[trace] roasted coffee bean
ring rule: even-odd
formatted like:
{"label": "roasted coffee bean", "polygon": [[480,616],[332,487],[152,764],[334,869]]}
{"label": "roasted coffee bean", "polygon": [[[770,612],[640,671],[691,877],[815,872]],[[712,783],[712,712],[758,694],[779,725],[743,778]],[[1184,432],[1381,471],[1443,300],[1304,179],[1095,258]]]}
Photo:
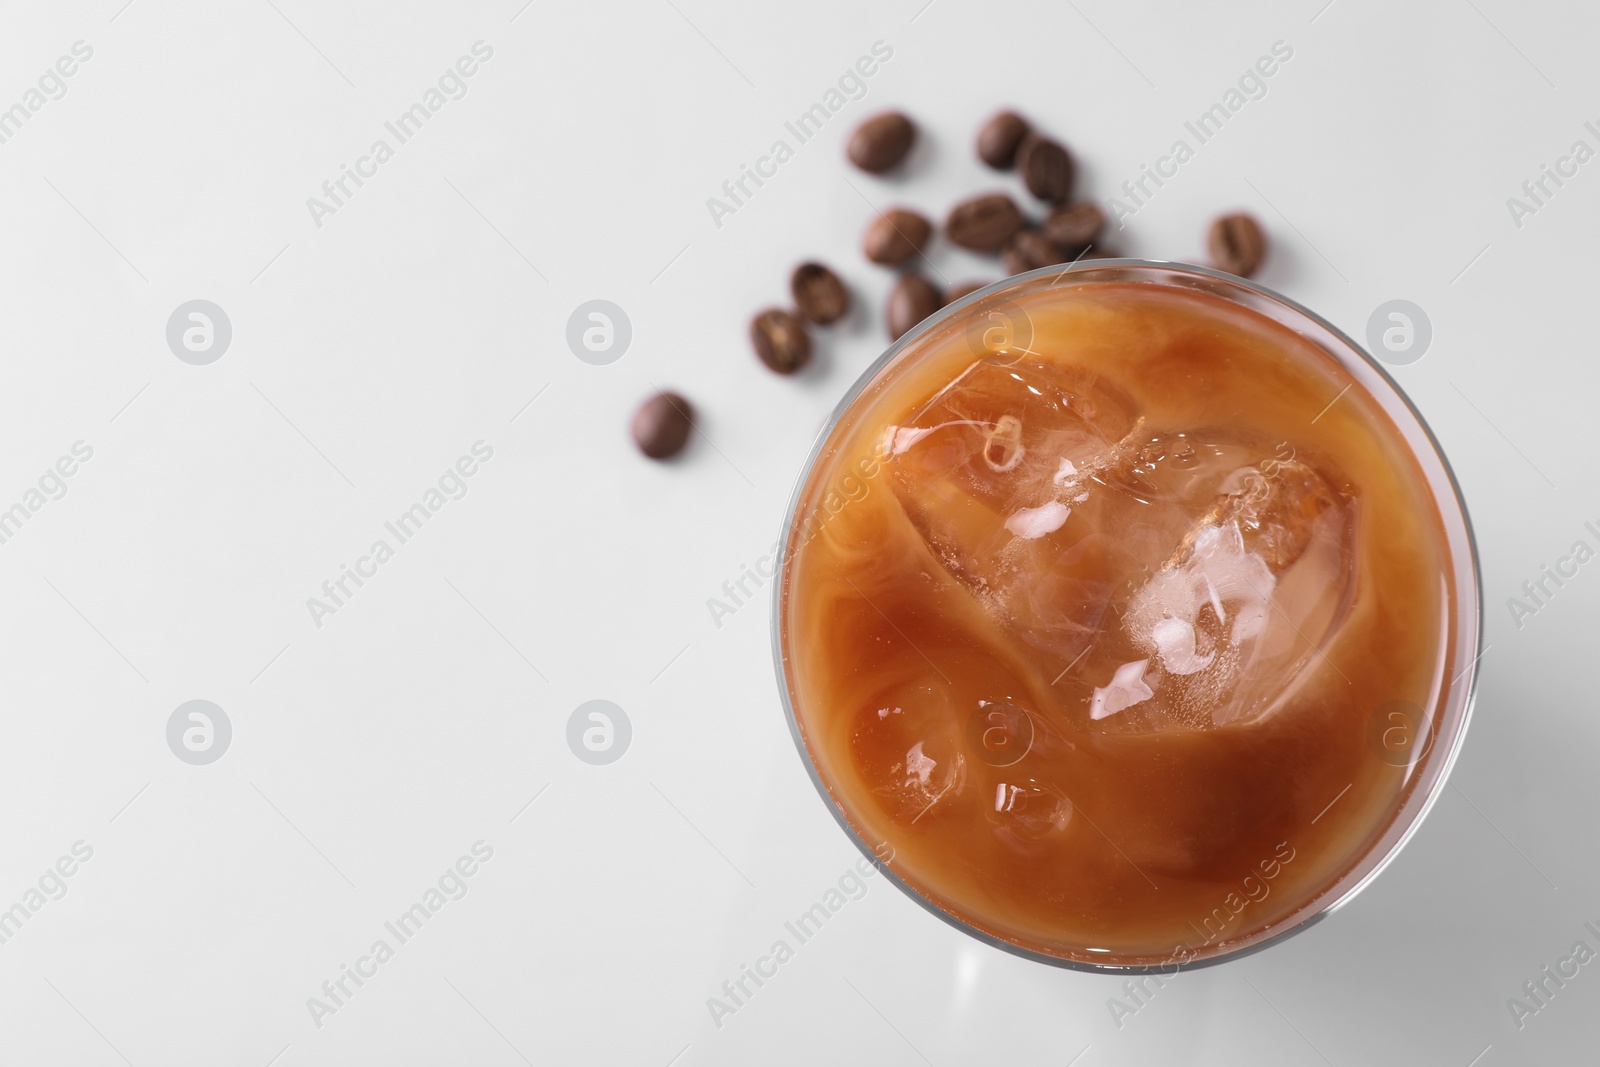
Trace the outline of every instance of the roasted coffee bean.
{"label": "roasted coffee bean", "polygon": [[952,242],[969,250],[990,253],[998,252],[1024,225],[1023,216],[1013,200],[1004,193],[992,193],[977,196],[961,202],[951,209],[945,225],[946,232]]}
{"label": "roasted coffee bean", "polygon": [[678,394],[670,392],[657,392],[646,399],[636,410],[631,419],[631,434],[637,446],[645,456],[655,459],[668,458],[680,452],[687,442],[693,425],[693,409],[687,400]]}
{"label": "roasted coffee bean", "polygon": [[1218,217],[1212,224],[1207,237],[1210,253],[1217,268],[1242,277],[1249,277],[1259,268],[1266,254],[1267,246],[1264,231],[1252,216],[1240,212]]}
{"label": "roasted coffee bean", "polygon": [[868,259],[876,263],[892,266],[899,265],[920,254],[932,236],[932,223],[918,212],[903,208],[891,208],[876,215],[868,226],[863,239],[863,250]]}
{"label": "roasted coffee bean", "polygon": [[882,173],[899,164],[907,155],[915,138],[916,128],[906,115],[897,111],[887,111],[865,119],[852,133],[847,145],[848,158],[859,168],[870,173]]}
{"label": "roasted coffee bean", "polygon": [[843,317],[849,309],[850,295],[840,278],[826,266],[816,262],[807,262],[796,268],[791,277],[791,292],[802,316],[812,322],[821,325],[832,323]]}
{"label": "roasted coffee bean", "polygon": [[1060,249],[1039,230],[1025,229],[1016,234],[1001,252],[1001,264],[1008,275],[1016,275],[1038,268],[1062,263],[1065,258]]}
{"label": "roasted coffee bean", "polygon": [[982,162],[997,170],[1009,170],[1014,166],[1019,145],[1030,130],[1028,122],[1015,112],[1007,110],[994,115],[980,128],[976,146],[977,154]]}
{"label": "roasted coffee bean", "polygon": [[780,374],[792,374],[802,368],[809,360],[811,353],[810,339],[801,321],[795,315],[783,310],[774,308],[763,311],[752,320],[750,327],[751,341],[758,356],[767,367]]}
{"label": "roasted coffee bean", "polygon": [[946,289],[943,295],[943,304],[947,306],[993,283],[986,281],[968,281],[966,282],[958,283]]}
{"label": "roasted coffee bean", "polygon": [[899,278],[888,297],[886,307],[886,326],[891,340],[897,340],[928,316],[939,310],[942,305],[942,297],[936,288],[921,274],[907,273]]}
{"label": "roasted coffee bean", "polygon": [[1097,241],[1105,225],[1105,214],[1094,202],[1080,201],[1053,210],[1043,224],[1043,233],[1071,258]]}
{"label": "roasted coffee bean", "polygon": [[1065,148],[1058,143],[1031,132],[1024,137],[1017,150],[1016,164],[1026,187],[1035,197],[1053,204],[1063,204],[1069,199],[1073,184],[1075,168],[1072,158]]}

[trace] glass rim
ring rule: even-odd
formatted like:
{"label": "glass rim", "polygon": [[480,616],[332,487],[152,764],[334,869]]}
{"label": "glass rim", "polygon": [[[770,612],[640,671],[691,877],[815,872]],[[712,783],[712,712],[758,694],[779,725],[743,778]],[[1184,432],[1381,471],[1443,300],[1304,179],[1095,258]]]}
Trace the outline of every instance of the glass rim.
{"label": "glass rim", "polygon": [[[862,854],[894,885],[923,908],[966,935],[1010,954],[1068,970],[1105,974],[1170,974],[1219,964],[1252,955],[1305,930],[1347,905],[1385,870],[1415,834],[1441,795],[1463,747],[1477,693],[1477,665],[1484,651],[1482,580],[1476,538],[1466,501],[1448,456],[1421,412],[1384,366],[1344,331],[1310,308],[1272,289],[1224,271],[1187,262],[1136,258],[1108,258],[1044,267],[998,280],[945,306],[892,342],[855,380],[821,425],[797,475],[778,539],[782,549],[774,583],[770,635],[776,679],[787,725],[807,772],[829,812]],[[1443,521],[1448,562],[1470,579],[1470,588],[1452,590],[1457,601],[1471,600],[1470,612],[1464,603],[1447,616],[1452,624],[1470,628],[1470,662],[1436,694],[1430,730],[1459,705],[1459,719],[1450,738],[1436,736],[1418,762],[1435,755],[1426,789],[1406,795],[1407,783],[1387,827],[1376,828],[1377,840],[1345,869],[1285,920],[1286,926],[1248,943],[1208,955],[1156,963],[1103,963],[1050,954],[1012,941],[957,917],[896,873],[857,829],[822,777],[800,727],[784,652],[784,618],[796,515],[811,476],[831,436],[860,396],[907,347],[970,307],[994,295],[1048,277],[1053,285],[1070,274],[1119,269],[1192,276],[1229,286],[1286,307],[1330,335],[1377,376],[1408,413],[1437,460],[1450,494],[1444,498],[1429,471],[1422,469]],[[1461,545],[1445,511],[1446,499],[1453,501],[1460,520]],[[1313,337],[1305,337],[1347,370],[1346,360]],[[1366,866],[1403,818],[1407,821],[1380,856]],[[1449,740],[1444,752],[1433,753],[1440,740]]]}

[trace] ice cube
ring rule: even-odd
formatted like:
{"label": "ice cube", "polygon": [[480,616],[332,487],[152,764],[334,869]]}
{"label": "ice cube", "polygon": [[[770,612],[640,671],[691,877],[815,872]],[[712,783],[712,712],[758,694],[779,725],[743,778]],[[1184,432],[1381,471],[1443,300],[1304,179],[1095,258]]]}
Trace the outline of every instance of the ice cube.
{"label": "ice cube", "polygon": [[1155,694],[1144,678],[1149,663],[1149,659],[1141,659],[1120,665],[1106,686],[1096,688],[1091,699],[1090,718],[1096,720],[1115,714],[1151,698]]}
{"label": "ice cube", "polygon": [[1021,851],[1033,852],[1052,839],[1057,839],[1069,828],[1074,811],[1070,800],[1059,787],[1028,776],[997,782],[992,803],[986,816],[997,839]]}
{"label": "ice cube", "polygon": [[1097,481],[1130,448],[1129,434],[1139,422],[1127,398],[1104,382],[1036,357],[1003,366],[984,360],[975,362],[912,417],[910,425],[888,427],[885,441],[893,487],[908,517],[940,563],[1016,633],[1036,648],[1068,660],[1081,653],[1096,634],[1114,589],[1099,576],[1109,572],[1117,546],[1091,526],[1073,526],[1073,511],[1091,498]]}
{"label": "ice cube", "polygon": [[907,423],[886,430],[889,479],[908,519],[940,564],[1011,634],[1040,656],[1047,678],[1072,673],[1090,719],[1114,730],[1209,728],[1263,717],[1293,688],[1336,629],[1352,591],[1351,505],[1310,460],[1297,458],[1288,442],[1273,444],[1219,428],[1153,429],[1125,393],[1098,379],[1042,358],[1026,358],[1007,366],[975,361]]}
{"label": "ice cube", "polygon": [[947,688],[931,684],[889,687],[890,699],[875,701],[856,715],[852,739],[855,758],[863,779],[870,783],[884,813],[906,824],[939,817],[942,802],[952,802],[960,796],[967,779],[967,766],[959,726],[951,711]]}
{"label": "ice cube", "polygon": [[1219,495],[1185,532],[1169,561],[1141,587],[1121,613],[1123,634],[1131,646],[1148,654],[1155,667],[1145,679],[1153,691],[1149,705],[1133,727],[1180,725],[1203,728],[1263,718],[1295,687],[1333,632],[1349,598],[1353,578],[1347,507],[1313,467],[1293,459],[1238,469],[1223,480]]}
{"label": "ice cube", "polygon": [[[1172,673],[1182,675],[1191,674],[1210,666],[1216,659],[1216,650],[1201,655],[1197,647],[1198,641],[1194,623],[1173,617],[1164,617],[1152,626],[1151,636],[1157,648],[1163,667]],[[1236,626],[1233,639],[1237,642],[1241,636]],[[1252,623],[1259,621],[1259,616],[1252,617]]]}

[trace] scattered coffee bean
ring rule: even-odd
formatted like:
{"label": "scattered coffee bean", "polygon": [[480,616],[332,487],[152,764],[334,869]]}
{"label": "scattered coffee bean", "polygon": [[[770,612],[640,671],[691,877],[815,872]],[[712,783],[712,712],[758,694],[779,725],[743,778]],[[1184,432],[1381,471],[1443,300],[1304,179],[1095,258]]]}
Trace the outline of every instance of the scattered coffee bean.
{"label": "scattered coffee bean", "polygon": [[849,309],[850,295],[840,278],[826,266],[815,262],[807,262],[796,268],[791,277],[791,292],[802,316],[812,322],[821,325],[829,324],[843,317]]}
{"label": "scattered coffee bean", "polygon": [[946,232],[952,242],[966,249],[988,253],[998,252],[1024,225],[1023,216],[1011,197],[1003,193],[992,193],[977,196],[961,202],[952,208],[946,221]]}
{"label": "scattered coffee bean", "polygon": [[[1033,131],[1019,112],[1003,110],[991,115],[977,131],[976,152],[983,164],[998,170],[1017,169],[1028,192],[1051,207],[1042,225],[1031,223],[1010,195],[997,192],[976,195],[953,205],[943,225],[952,244],[979,253],[998,254],[1008,276],[1059,265],[1121,258],[1122,252],[1099,245],[1108,219],[1093,201],[1071,202],[1077,164],[1065,145]],[[840,277],[822,263],[807,262],[794,269],[789,285],[799,314],[777,308],[764,309],[750,323],[750,336],[757,355],[774,373],[793,374],[810,362],[811,342],[805,322],[826,325],[847,316],[853,298]],[[917,138],[917,127],[905,113],[891,110],[870,116],[851,132],[846,148],[850,162],[875,175],[891,170],[905,161]],[[942,293],[922,275],[910,270],[897,279],[886,300],[885,319],[890,339],[899,340],[930,315],[991,284],[977,280],[951,285]],[[863,236],[863,251],[872,262],[898,268],[925,252],[934,237],[935,225],[922,213],[898,206],[875,216]],[[1216,219],[1208,232],[1209,252],[1218,268],[1244,277],[1254,274],[1266,256],[1267,239],[1255,218],[1236,212]],[[645,455],[666,456],[682,449],[693,423],[688,404],[674,394],[659,394],[644,403],[634,417],[634,435]]]}
{"label": "scattered coffee bean", "polygon": [[968,281],[953,285],[945,291],[942,298],[943,304],[947,306],[982,288],[993,283],[988,281]]}
{"label": "scattered coffee bean", "polygon": [[786,375],[794,373],[803,367],[809,360],[811,353],[810,339],[801,321],[794,314],[775,308],[763,311],[752,320],[750,328],[751,341],[758,356],[766,366],[777,373]]}
{"label": "scattered coffee bean", "polygon": [[1098,240],[1106,222],[1104,212],[1092,201],[1080,201],[1053,210],[1043,224],[1043,233],[1071,258],[1092,245]]}
{"label": "scattered coffee bean", "polygon": [[864,171],[875,174],[882,173],[899,164],[909,152],[915,137],[916,127],[905,114],[897,111],[887,111],[868,118],[853,131],[847,146],[847,155],[851,162]]}
{"label": "scattered coffee bean", "polygon": [[876,215],[866,230],[863,241],[863,250],[868,259],[876,263],[892,266],[900,265],[922,252],[932,235],[932,223],[918,212],[903,208],[891,208]]}
{"label": "scattered coffee bean", "polygon": [[1023,138],[1017,150],[1016,164],[1026,187],[1035,197],[1053,204],[1064,204],[1068,199],[1072,189],[1075,168],[1070,154],[1059,143],[1034,133],[1030,133]]}
{"label": "scattered coffee bean", "polygon": [[680,395],[672,392],[657,392],[643,401],[632,416],[630,428],[635,443],[645,456],[655,459],[664,459],[679,453],[687,443],[693,424],[693,411],[688,401]]}
{"label": "scattered coffee bean", "polygon": [[1208,236],[1209,251],[1217,268],[1241,277],[1249,277],[1259,268],[1266,254],[1266,238],[1260,226],[1252,216],[1240,212],[1218,217],[1212,224]]}
{"label": "scattered coffee bean", "polygon": [[939,310],[942,305],[942,297],[938,290],[921,274],[907,273],[899,278],[889,294],[886,306],[886,323],[890,340],[897,340],[928,316]]}
{"label": "scattered coffee bean", "polygon": [[1065,258],[1058,247],[1039,230],[1025,229],[1016,234],[1001,252],[1001,264],[1008,275],[1016,275],[1038,268],[1062,263]]}
{"label": "scattered coffee bean", "polygon": [[982,162],[997,170],[1010,170],[1015,163],[1017,152],[1020,144],[1029,131],[1028,122],[1015,112],[1007,110],[996,113],[980,128],[977,140],[977,154]]}

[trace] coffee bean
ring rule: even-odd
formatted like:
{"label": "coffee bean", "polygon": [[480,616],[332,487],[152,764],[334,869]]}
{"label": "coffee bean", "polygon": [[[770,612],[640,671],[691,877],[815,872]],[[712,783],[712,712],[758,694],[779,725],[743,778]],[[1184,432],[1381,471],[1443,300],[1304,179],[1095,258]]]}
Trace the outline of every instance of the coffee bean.
{"label": "coffee bean", "polygon": [[791,291],[801,315],[813,323],[825,325],[836,321],[845,315],[850,306],[850,295],[840,278],[827,267],[819,263],[807,262],[796,268],[791,277]]}
{"label": "coffee bean", "polygon": [[1072,189],[1075,168],[1070,154],[1059,143],[1031,132],[1024,137],[1017,150],[1016,165],[1028,190],[1037,198],[1055,204],[1066,203]]}
{"label": "coffee bean", "polygon": [[942,299],[945,307],[992,283],[988,281],[968,281],[962,283],[958,283],[945,290]]}
{"label": "coffee bean", "polygon": [[961,202],[951,209],[945,225],[946,232],[952,242],[969,250],[990,253],[998,252],[1024,225],[1023,216],[1013,200],[1004,193],[992,193],[977,196]]}
{"label": "coffee bean", "polygon": [[868,259],[876,263],[892,266],[899,265],[920,254],[932,236],[932,223],[918,212],[903,208],[891,208],[876,215],[869,224],[863,239],[863,250]]}
{"label": "coffee bean", "polygon": [[1097,205],[1089,201],[1082,201],[1053,209],[1043,224],[1043,233],[1071,258],[1092,245],[1097,241],[1105,225],[1105,215]]}
{"label": "coffee bean", "polygon": [[916,128],[906,115],[897,111],[887,111],[866,119],[852,133],[847,145],[847,155],[851,162],[864,171],[876,174],[885,172],[900,163],[908,153],[915,138]]}
{"label": "coffee bean", "polygon": [[1039,230],[1025,229],[1016,234],[1001,252],[1001,264],[1008,275],[1016,275],[1038,268],[1062,263],[1065,258],[1058,247]]}
{"label": "coffee bean", "polygon": [[678,394],[670,392],[657,392],[643,401],[632,416],[630,428],[635,443],[645,456],[655,459],[668,458],[680,452],[687,442],[693,425],[693,409],[687,400]]}
{"label": "coffee bean", "polygon": [[886,306],[886,326],[891,340],[896,340],[942,306],[942,298],[937,289],[922,274],[908,273],[899,278],[889,294]]}
{"label": "coffee bean", "polygon": [[779,374],[792,374],[802,368],[809,360],[811,353],[810,339],[801,321],[794,315],[784,310],[773,308],[759,313],[750,324],[750,336],[757,355],[767,367]]}
{"label": "coffee bean", "polygon": [[1257,221],[1249,214],[1236,213],[1218,217],[1212,224],[1208,236],[1208,242],[1210,253],[1217,268],[1242,277],[1249,277],[1259,268],[1265,256],[1267,248],[1265,235]]}
{"label": "coffee bean", "polygon": [[992,168],[999,170],[1010,170],[1015,163],[1018,147],[1029,131],[1028,122],[1015,112],[1007,110],[993,115],[979,130],[976,149],[980,160]]}

